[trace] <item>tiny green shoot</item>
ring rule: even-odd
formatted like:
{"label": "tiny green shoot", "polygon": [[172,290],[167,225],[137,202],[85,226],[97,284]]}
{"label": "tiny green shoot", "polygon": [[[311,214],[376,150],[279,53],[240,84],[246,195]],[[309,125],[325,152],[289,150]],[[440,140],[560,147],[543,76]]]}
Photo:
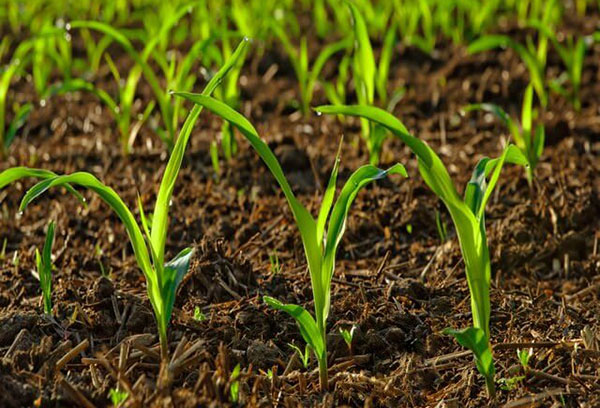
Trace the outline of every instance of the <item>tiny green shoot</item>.
{"label": "tiny green shoot", "polygon": [[52,220],[48,226],[44,245],[41,255],[38,249],[35,250],[36,263],[43,299],[43,308],[46,315],[52,315],[52,302],[51,298],[52,288],[51,278],[52,274],[52,262],[51,257],[55,231],[55,224]]}
{"label": "tiny green shoot", "polygon": [[232,372],[230,376],[230,401],[236,405],[239,401],[239,379],[241,368],[240,364],[237,364]]}
{"label": "tiny green shoot", "polygon": [[277,275],[281,270],[280,262],[279,259],[278,255],[276,251],[275,251],[269,254],[269,256],[270,270],[273,275]]}
{"label": "tiny green shoot", "polygon": [[119,407],[126,401],[129,396],[129,394],[125,391],[118,388],[111,388],[109,392],[109,396],[112,403],[115,408]]}
{"label": "tiny green shoot", "polygon": [[287,344],[296,352],[300,359],[304,368],[307,369],[310,361],[310,356],[311,346],[307,343],[305,346],[305,348],[304,352],[296,345],[292,343]]}
{"label": "tiny green shoot", "polygon": [[350,330],[341,328],[340,326],[339,331],[339,332],[342,337],[344,340],[350,352],[352,352],[352,345],[354,334],[356,330],[356,325],[353,325]]}
{"label": "tiny green shoot", "polygon": [[207,318],[200,308],[201,307],[196,306],[194,309],[194,313],[193,317],[195,321],[202,322],[206,320]]}
{"label": "tiny green shoot", "polygon": [[522,367],[526,373],[529,368],[529,363],[530,359],[533,354],[533,349],[531,348],[529,349],[517,349],[517,356]]}

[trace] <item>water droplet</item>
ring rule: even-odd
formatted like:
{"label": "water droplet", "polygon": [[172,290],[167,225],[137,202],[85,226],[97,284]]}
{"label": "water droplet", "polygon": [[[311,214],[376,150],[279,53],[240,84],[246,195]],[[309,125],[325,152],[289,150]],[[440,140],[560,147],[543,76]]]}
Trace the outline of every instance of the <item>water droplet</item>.
{"label": "water droplet", "polygon": [[316,115],[318,116],[322,116],[322,112],[320,111],[316,111]]}
{"label": "water droplet", "polygon": [[39,103],[41,107],[45,107],[46,105],[46,101],[45,99],[41,99]]}
{"label": "water droplet", "polygon": [[250,38],[248,36],[244,36],[243,39],[243,41],[248,42],[250,41]]}
{"label": "water droplet", "polygon": [[169,91],[168,89],[168,94],[171,95],[172,95],[176,92],[174,90],[170,89]]}
{"label": "water droplet", "polygon": [[72,30],[71,29],[71,25],[72,24],[68,23],[65,25],[65,29],[68,31]]}
{"label": "water droplet", "polygon": [[19,211],[17,214],[17,218],[18,218],[22,217],[24,213],[23,211]]}
{"label": "water droplet", "polygon": [[120,109],[118,106],[114,108],[115,113],[118,114],[120,113]]}
{"label": "water droplet", "polygon": [[83,203],[86,203],[87,201],[88,200],[84,197],[81,198],[81,199]]}
{"label": "water droplet", "polygon": [[64,37],[67,42],[70,42],[71,40],[71,35],[69,33],[65,33],[65,36]]}

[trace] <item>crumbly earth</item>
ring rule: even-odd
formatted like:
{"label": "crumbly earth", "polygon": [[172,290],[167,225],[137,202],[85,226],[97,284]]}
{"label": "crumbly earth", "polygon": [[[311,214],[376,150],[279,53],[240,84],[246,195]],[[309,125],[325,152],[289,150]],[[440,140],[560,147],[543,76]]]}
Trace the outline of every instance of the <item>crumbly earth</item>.
{"label": "crumbly earth", "polygon": [[[173,200],[168,241],[169,256],[191,243],[196,249],[195,260],[178,293],[170,334],[175,373],[170,391],[157,392],[158,338],[143,279],[120,221],[99,198],[87,193],[87,209],[62,190],[55,190],[38,199],[21,215],[17,215],[18,201],[33,181],[18,182],[0,192],[0,240],[7,242],[0,265],[0,406],[110,406],[109,390],[119,387],[129,392],[126,406],[231,406],[231,371],[240,364],[239,403],[245,406],[322,406],[415,407],[546,406],[591,407],[600,405],[599,338],[600,257],[597,246],[600,235],[600,43],[589,48],[583,71],[582,110],[577,114],[566,100],[554,94],[540,118],[546,124],[546,148],[533,185],[528,187],[522,168],[506,166],[486,216],[493,271],[491,329],[499,388],[496,402],[489,402],[470,353],[440,331],[447,327],[464,328],[471,320],[467,285],[458,244],[448,212],[420,179],[414,158],[401,142],[389,139],[385,144],[381,167],[404,162],[411,178],[393,177],[362,190],[352,207],[336,265],[329,322],[330,391],[320,393],[314,358],[305,369],[289,344],[304,345],[293,319],[262,304],[263,294],[312,309],[312,295],[300,238],[288,207],[271,174],[239,134],[239,155],[223,165],[220,180],[215,180],[208,153],[209,142],[220,132],[221,121],[205,111],[194,129]],[[527,71],[512,50],[502,50],[471,56],[448,43],[432,56],[400,46],[393,62],[390,90],[404,86],[407,92],[394,111],[412,133],[428,142],[440,154],[461,193],[478,158],[498,155],[510,135],[497,121],[484,114],[460,115],[460,107],[473,102],[494,102],[517,115],[527,81]],[[129,157],[120,153],[116,125],[105,108],[90,94],[75,94],[53,98],[37,108],[0,169],[18,165],[41,167],[60,173],[88,170],[114,189],[134,209],[138,192],[150,212],[167,159],[165,150],[151,130],[143,128]],[[355,120],[338,121],[335,117],[299,116],[290,103],[298,94],[293,72],[279,49],[253,57],[246,65],[241,82],[244,103],[241,109],[272,147],[300,200],[315,213],[340,139],[344,135],[340,183],[368,159]],[[54,318],[43,316],[33,253],[42,246],[49,219],[57,220],[53,282]],[[32,84],[23,79],[13,85],[12,100],[36,100]],[[563,30],[587,33],[599,20],[568,21]],[[357,325],[351,350],[342,340],[338,329]],[[528,372],[520,368],[516,350],[532,348]],[[138,109],[146,105],[152,93],[144,82],[138,90]],[[448,240],[442,243],[435,223],[436,211],[447,228]],[[563,69],[556,54],[549,55],[549,77]],[[108,70],[102,69],[95,81],[113,90]],[[115,47],[112,51],[123,70],[132,63]],[[513,26],[502,30],[522,40],[527,33]],[[312,104],[327,102],[319,89]],[[278,257],[279,270],[269,261]],[[333,63],[324,74],[333,74]]]}

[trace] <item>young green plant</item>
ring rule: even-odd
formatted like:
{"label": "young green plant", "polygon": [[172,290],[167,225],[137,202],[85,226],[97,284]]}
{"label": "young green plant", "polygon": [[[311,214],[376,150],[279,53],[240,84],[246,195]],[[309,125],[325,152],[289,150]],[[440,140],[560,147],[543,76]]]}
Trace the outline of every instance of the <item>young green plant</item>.
{"label": "young green plant", "polygon": [[311,346],[318,362],[319,368],[321,389],[326,390],[328,386],[326,335],[326,325],[330,307],[330,288],[334,272],[336,252],[345,229],[346,221],[351,204],[358,193],[368,183],[384,178],[390,174],[400,174],[406,177],[406,172],[402,164],[397,164],[386,170],[382,170],[372,165],[362,166],[352,174],[342,189],[334,206],[335,191],[340,158],[338,153],[321,205],[316,221],[308,210],[297,200],[274,154],[249,121],[243,116],[222,102],[204,95],[185,93],[176,94],[204,107],[231,123],[243,134],[267,166],[277,181],[289,205],[301,235],[310,274],[313,293],[316,319],[301,306],[283,303],[265,295],[264,301],[276,309],[284,311],[291,315],[297,322],[303,339]]}
{"label": "young green plant", "polygon": [[43,249],[41,255],[37,248],[35,252],[37,270],[42,292],[44,313],[47,315],[52,315],[52,303],[51,299],[52,287],[51,281],[52,271],[52,262],[51,257],[52,251],[52,247],[54,239],[55,224],[52,220],[48,226],[47,232]]}
{"label": "young green plant", "polygon": [[[396,41],[396,28],[394,24],[389,28],[384,39],[382,51],[377,67],[366,24],[357,6],[351,0],[344,0],[350,10],[353,19],[354,41],[355,45],[352,64],[353,78],[358,104],[362,105],[373,106],[375,101],[375,93],[377,92],[380,104],[384,107],[388,100],[387,91],[388,74],[393,51]],[[361,118],[361,134],[366,143],[369,154],[369,160],[372,165],[378,164],[384,142],[388,135],[385,128]],[[399,99],[394,96],[386,109],[392,110]]]}
{"label": "young green plant", "polygon": [[452,181],[446,168],[437,154],[424,142],[409,134],[405,126],[395,117],[382,109],[371,107],[354,105],[356,106],[323,106],[316,108],[317,112],[329,114],[340,114],[360,117],[374,122],[386,128],[407,145],[417,157],[419,170],[425,182],[447,207],[455,226],[465,266],[467,280],[470,292],[473,326],[462,330],[446,329],[445,333],[453,335],[461,345],[473,351],[477,368],[484,377],[490,398],[495,395],[494,373],[495,373],[490,342],[490,298],[489,294],[490,288],[491,266],[485,226],[485,207],[499,179],[501,170],[506,161],[523,165],[527,165],[527,160],[516,146],[512,145],[507,146],[499,158],[494,159],[484,158],[479,161],[465,190],[464,198],[460,197]]}
{"label": "young green plant", "polygon": [[525,90],[522,104],[521,115],[521,122],[512,118],[498,105],[487,103],[467,105],[464,109],[465,111],[482,110],[493,114],[501,120],[504,125],[508,128],[515,144],[527,159],[526,171],[528,183],[531,185],[534,177],[536,167],[543,152],[545,140],[545,129],[543,124],[537,124],[534,131],[532,127],[534,112],[532,107],[533,103],[533,88],[531,84]]}
{"label": "young green plant", "polygon": [[[166,167],[159,189],[150,226],[142,205],[141,197],[137,197],[141,223],[137,222],[132,212],[114,190],[102,183],[90,173],[80,172],[59,176],[44,170],[21,168],[12,168],[0,173],[0,189],[10,183],[25,177],[34,177],[43,179],[30,189],[22,199],[20,210],[22,211],[35,199],[52,187],[66,186],[69,191],[75,192],[71,186],[75,185],[86,188],[96,193],[118,216],[126,229],[136,260],[146,279],[148,296],[157,321],[162,361],[160,378],[168,382],[169,374],[167,369],[168,343],[167,331],[173,308],[176,290],[188,268],[192,253],[192,248],[185,248],[170,261],[165,262],[165,251],[171,198],[192,128],[202,109],[196,105],[190,112],[182,128]],[[246,39],[240,43],[230,59],[210,81],[204,91],[206,95],[212,93],[245,50],[247,43]]]}

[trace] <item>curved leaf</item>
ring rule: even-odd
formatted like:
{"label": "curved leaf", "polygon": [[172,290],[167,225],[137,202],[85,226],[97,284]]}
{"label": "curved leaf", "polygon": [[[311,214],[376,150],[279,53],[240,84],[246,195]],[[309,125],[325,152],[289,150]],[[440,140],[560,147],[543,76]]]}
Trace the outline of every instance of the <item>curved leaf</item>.
{"label": "curved leaf", "polygon": [[461,330],[457,330],[451,328],[447,328],[442,332],[447,335],[452,335],[460,345],[470,350],[474,353],[477,369],[485,378],[488,391],[493,395],[495,387],[494,382],[495,368],[493,362],[493,358],[492,351],[487,338],[483,330],[475,327],[469,327]]}
{"label": "curved leaf", "polygon": [[306,343],[310,345],[317,356],[317,358],[322,358],[325,351],[324,343],[317,325],[310,313],[300,306],[291,304],[285,304],[269,296],[264,296],[263,299],[265,303],[277,310],[283,311],[287,313],[295,319],[300,329],[301,334]]}

